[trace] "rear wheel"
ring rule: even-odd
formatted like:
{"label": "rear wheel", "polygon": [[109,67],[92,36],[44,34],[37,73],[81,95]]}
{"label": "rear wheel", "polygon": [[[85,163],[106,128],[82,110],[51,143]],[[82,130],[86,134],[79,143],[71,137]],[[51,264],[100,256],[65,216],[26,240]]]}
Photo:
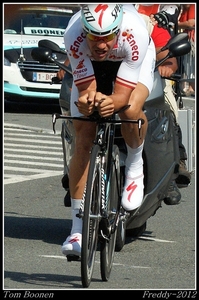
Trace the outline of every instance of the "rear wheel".
{"label": "rear wheel", "polygon": [[125,243],[126,237],[126,220],[121,220],[120,218],[118,225],[116,239],[115,247],[115,251],[117,252],[121,251]]}
{"label": "rear wheel", "polygon": [[[127,220],[121,208],[121,216],[118,225],[116,238],[115,251],[117,252],[121,251],[125,243],[126,235],[126,220]],[[124,184],[125,174],[125,167],[120,167],[120,199],[122,196],[123,188]]]}

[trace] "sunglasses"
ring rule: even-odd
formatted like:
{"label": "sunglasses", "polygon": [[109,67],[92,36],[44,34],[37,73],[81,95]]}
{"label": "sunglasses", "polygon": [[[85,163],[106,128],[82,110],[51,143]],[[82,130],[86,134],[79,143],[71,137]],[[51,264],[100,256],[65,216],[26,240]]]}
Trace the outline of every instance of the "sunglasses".
{"label": "sunglasses", "polygon": [[101,40],[102,40],[106,43],[114,39],[117,34],[115,33],[109,34],[111,35],[103,36],[96,36],[92,34],[88,33],[85,35],[89,38],[88,39],[92,41],[97,42]]}

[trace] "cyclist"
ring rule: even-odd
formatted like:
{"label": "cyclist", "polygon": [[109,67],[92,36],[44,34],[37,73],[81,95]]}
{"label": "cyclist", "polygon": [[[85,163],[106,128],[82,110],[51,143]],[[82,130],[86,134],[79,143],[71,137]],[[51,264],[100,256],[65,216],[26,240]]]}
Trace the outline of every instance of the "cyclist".
{"label": "cyclist", "polygon": [[[66,29],[64,36],[65,46],[73,74],[70,108],[72,116],[90,116],[96,108],[102,117],[107,117],[129,103],[131,107],[120,113],[120,118],[129,119],[143,118],[145,122],[140,133],[136,125],[128,123],[122,124],[121,131],[127,147],[126,176],[122,200],[122,204],[125,210],[131,211],[137,208],[142,203],[144,186],[143,179],[143,166],[142,153],[147,127],[147,120],[142,108],[152,88],[156,53],[154,44],[148,33],[145,23],[133,6],[117,4],[83,4],[79,12],[72,17]],[[82,219],[75,216],[79,211],[86,182],[91,147],[95,134],[95,127],[93,123],[74,120],[74,127],[76,139],[74,153],[70,163],[69,178],[69,185],[71,197],[72,219],[72,228],[70,234],[62,246],[62,254],[67,255],[72,254],[80,256],[81,252],[82,224]],[[104,74],[103,85],[99,80]],[[111,63],[107,69],[107,61]]]}

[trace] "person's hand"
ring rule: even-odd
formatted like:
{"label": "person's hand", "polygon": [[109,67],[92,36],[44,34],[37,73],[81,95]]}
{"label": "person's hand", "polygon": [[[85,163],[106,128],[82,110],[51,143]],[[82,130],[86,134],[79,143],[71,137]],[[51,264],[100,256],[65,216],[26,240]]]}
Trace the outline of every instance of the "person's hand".
{"label": "person's hand", "polygon": [[151,14],[150,17],[152,24],[154,25],[158,24],[158,27],[163,27],[161,28],[168,29],[169,27],[169,19],[167,13],[165,11],[161,11],[161,12],[155,14]]}
{"label": "person's hand", "polygon": [[57,72],[57,76],[60,81],[64,78],[65,72],[65,71],[61,69]]}
{"label": "person's hand", "polygon": [[[63,69],[61,69],[57,72],[57,76],[60,81],[64,78],[65,72]],[[64,61],[64,65],[67,66],[69,65],[69,59],[67,59]]]}
{"label": "person's hand", "polygon": [[173,69],[171,68],[167,65],[167,66],[162,65],[158,67],[158,69],[160,76],[165,77],[171,77],[171,76],[173,73]]}

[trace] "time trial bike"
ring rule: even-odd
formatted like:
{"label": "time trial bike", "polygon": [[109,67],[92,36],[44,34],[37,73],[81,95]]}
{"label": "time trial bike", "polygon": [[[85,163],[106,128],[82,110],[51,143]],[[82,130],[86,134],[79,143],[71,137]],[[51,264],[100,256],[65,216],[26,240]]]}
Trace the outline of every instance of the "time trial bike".
{"label": "time trial bike", "polygon": [[112,268],[115,250],[120,251],[123,247],[125,243],[125,234],[123,235],[125,223],[125,219],[128,213],[124,211],[121,206],[121,198],[123,186],[124,175],[120,167],[120,153],[119,148],[115,142],[115,133],[117,124],[126,123],[137,123],[140,132],[144,119],[132,120],[120,120],[117,113],[129,108],[129,104],[107,118],[103,118],[99,116],[98,112],[94,112],[90,117],[72,117],[55,113],[52,117],[54,133],[55,131],[55,123],[58,118],[87,121],[96,123],[96,133],[90,155],[90,161],[86,186],[79,213],[77,216],[82,219],[83,226],[82,231],[82,240],[81,257],[68,255],[67,257],[68,261],[76,260],[80,259],[81,263],[81,278],[83,287],[88,287],[91,283],[94,267],[96,252],[99,244],[100,254],[100,265],[101,277],[103,281],[108,281]]}

